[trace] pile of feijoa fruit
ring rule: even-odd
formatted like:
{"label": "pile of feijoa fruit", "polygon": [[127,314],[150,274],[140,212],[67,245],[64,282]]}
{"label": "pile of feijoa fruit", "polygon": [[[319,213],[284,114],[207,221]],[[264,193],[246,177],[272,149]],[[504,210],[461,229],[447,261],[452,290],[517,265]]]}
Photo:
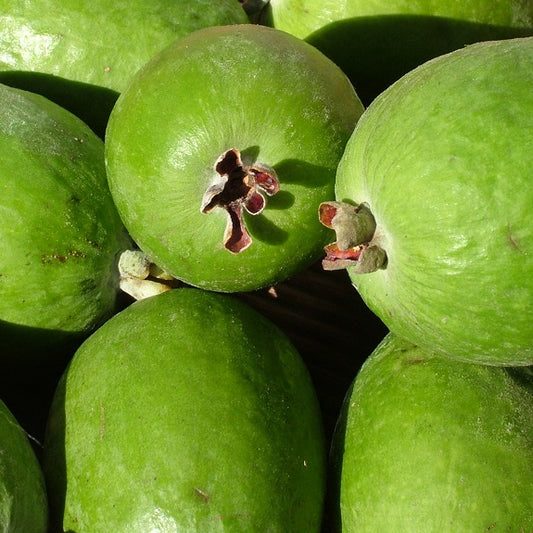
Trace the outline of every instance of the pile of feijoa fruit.
{"label": "pile of feijoa fruit", "polygon": [[12,533],[422,533],[533,532],[533,0],[464,1],[196,0],[0,1],[0,530]]}

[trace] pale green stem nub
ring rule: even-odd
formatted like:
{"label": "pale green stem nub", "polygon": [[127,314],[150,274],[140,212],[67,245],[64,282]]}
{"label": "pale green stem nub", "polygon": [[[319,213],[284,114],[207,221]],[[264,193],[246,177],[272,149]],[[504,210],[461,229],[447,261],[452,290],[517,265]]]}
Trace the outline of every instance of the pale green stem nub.
{"label": "pale green stem nub", "polygon": [[128,294],[136,300],[140,300],[145,298],[163,293],[174,288],[177,280],[153,263],[147,255],[140,250],[124,250],[120,256],[118,263],[118,267],[120,279],[119,285],[121,290]]}

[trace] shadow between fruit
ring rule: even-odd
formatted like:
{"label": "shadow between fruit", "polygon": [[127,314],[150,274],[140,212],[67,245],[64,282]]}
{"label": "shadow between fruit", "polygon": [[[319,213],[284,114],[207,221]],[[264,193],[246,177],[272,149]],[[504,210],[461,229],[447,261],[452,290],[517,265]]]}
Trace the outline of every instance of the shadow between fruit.
{"label": "shadow between fruit", "polygon": [[10,409],[29,436],[38,456],[41,452],[40,445],[43,439],[45,426],[49,408],[56,385],[68,362],[86,335],[68,332],[23,326],[0,320],[0,362],[2,369],[0,376],[0,397]]}
{"label": "shadow between fruit", "polygon": [[311,34],[304,39],[320,50],[337,64],[349,77],[364,105],[368,106],[373,99],[404,74],[430,59],[479,41],[495,40],[522,37],[533,35],[533,28],[525,28],[485,24],[444,17],[420,15],[382,15],[378,16],[355,17],[331,23]]}
{"label": "shadow between fruit", "polygon": [[16,88],[39,94],[45,97],[69,111],[85,122],[99,137],[103,139],[110,113],[118,97],[119,93],[104,87],[75,81],[45,73],[26,71],[0,71],[0,83]]}

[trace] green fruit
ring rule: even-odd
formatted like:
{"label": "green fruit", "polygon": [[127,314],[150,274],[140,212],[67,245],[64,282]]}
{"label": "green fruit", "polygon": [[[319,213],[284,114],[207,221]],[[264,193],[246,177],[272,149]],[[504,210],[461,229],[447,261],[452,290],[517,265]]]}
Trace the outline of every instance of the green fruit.
{"label": "green fruit", "polygon": [[533,368],[507,368],[465,363],[435,356],[389,334],[364,364],[347,395],[335,438],[332,455],[338,477],[339,508],[343,533],[376,532],[418,532],[533,531]]}
{"label": "green fruit", "polygon": [[0,529],[5,532],[14,533],[46,533],[48,523],[48,505],[43,474],[39,463],[32,447],[24,431],[16,419],[4,403],[0,400]]}
{"label": "green fruit", "polygon": [[95,0],[81,3],[74,0],[41,0],[37,2],[21,2],[17,0],[0,0],[0,49],[0,82],[41,93],[77,114],[102,134],[109,114],[118,94],[125,88],[131,76],[154,55],[174,40],[194,30],[212,25],[244,23],[248,20],[244,11],[236,0],[175,0],[171,2],[160,0],[118,0],[111,3],[106,0]]}
{"label": "green fruit", "polygon": [[0,152],[3,158],[0,173],[0,209],[4,222],[0,228],[0,352],[6,359],[18,352],[29,352],[35,349],[35,358],[43,357],[48,348],[54,353],[65,343],[85,337],[114,312],[119,283],[116,265],[119,252],[130,244],[108,190],[105,172],[103,142],[78,118],[39,95],[0,85]]}
{"label": "green fruit", "polygon": [[512,0],[499,0],[488,2],[481,0],[452,1],[432,0],[412,0],[408,2],[397,0],[358,0],[332,1],[271,0],[264,11],[262,22],[305,39],[323,52],[341,67],[353,82],[365,106],[391,84],[410,70],[430,59],[478,41],[520,37],[533,34],[533,5],[532,1]]}
{"label": "green fruit", "polygon": [[106,161],[111,192],[125,224],[137,244],[156,264],[177,278],[197,287],[225,292],[252,290],[283,280],[316,261],[331,232],[318,223],[316,215],[319,203],[333,194],[335,171],[347,141],[363,108],[346,76],[328,59],[307,43],[275,29],[249,24],[201,29],[174,43],[145,66],[119,99],[111,115],[106,140]]}
{"label": "green fruit", "polygon": [[324,490],[325,456],[322,424],[316,395],[306,366],[288,339],[267,319],[234,297],[186,287],[138,301],[108,321],[80,347],[59,385],[51,411],[44,448],[44,466],[55,523],[60,527],[80,533],[169,531],[192,532],[313,532],[319,532]]}
{"label": "green fruit", "polygon": [[[346,266],[354,284],[368,305],[394,333],[428,350],[469,361],[500,365],[533,365],[533,226],[530,221],[533,198],[531,178],[533,155],[529,133],[533,128],[533,38],[475,44],[431,61],[409,73],[379,97],[365,113],[348,144],[337,173],[336,194],[337,202],[323,205],[322,221],[336,227],[338,246],[329,248],[330,256],[324,263],[327,269]],[[342,212],[343,216],[334,222],[332,214]]]}

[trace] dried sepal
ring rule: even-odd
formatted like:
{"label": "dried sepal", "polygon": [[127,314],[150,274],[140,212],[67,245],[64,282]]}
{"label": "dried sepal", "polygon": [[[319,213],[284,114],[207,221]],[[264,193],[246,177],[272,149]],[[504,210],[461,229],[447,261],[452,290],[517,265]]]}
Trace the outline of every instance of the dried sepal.
{"label": "dried sepal", "polygon": [[319,207],[319,219],[322,224],[331,229],[335,230],[337,240],[336,241],[339,249],[346,250],[370,241],[373,237],[376,227],[375,220],[370,210],[366,204],[353,205],[345,202],[330,201],[332,202],[323,202]]}
{"label": "dried sepal", "polygon": [[224,245],[227,250],[235,254],[242,252],[252,244],[252,240],[248,232],[242,219],[242,206],[231,205],[226,208],[227,214],[227,222],[224,234]]}
{"label": "dried sepal", "polygon": [[252,244],[252,240],[245,226],[243,218],[243,210],[252,215],[258,215],[264,210],[266,203],[265,195],[271,196],[279,191],[279,182],[274,170],[265,166],[246,166],[242,163],[240,152],[233,148],[223,153],[217,160],[214,167],[218,177],[217,181],[207,188],[202,198],[201,213],[209,213],[216,207],[223,208],[227,214],[227,222],[223,240],[225,248],[232,253],[236,254],[242,252]]}
{"label": "dried sepal", "polygon": [[319,207],[319,220],[325,226],[335,231],[337,241],[325,247],[325,257],[322,262],[323,270],[339,270],[348,268],[355,273],[369,273],[385,267],[387,259],[385,251],[380,247],[372,242],[376,228],[376,223],[372,213],[366,204],[353,205],[345,202],[332,201],[322,203]]}

